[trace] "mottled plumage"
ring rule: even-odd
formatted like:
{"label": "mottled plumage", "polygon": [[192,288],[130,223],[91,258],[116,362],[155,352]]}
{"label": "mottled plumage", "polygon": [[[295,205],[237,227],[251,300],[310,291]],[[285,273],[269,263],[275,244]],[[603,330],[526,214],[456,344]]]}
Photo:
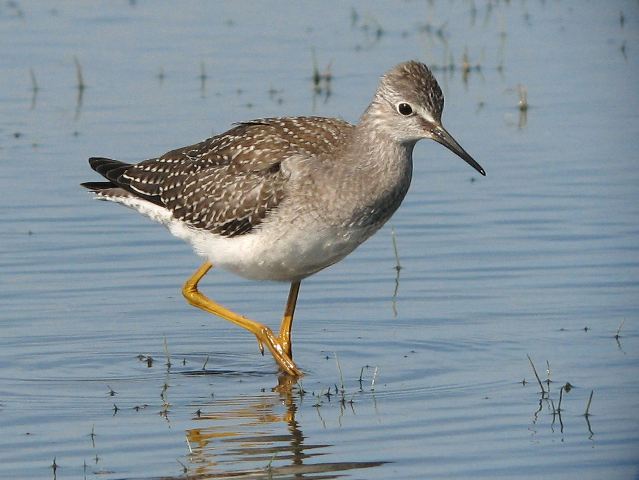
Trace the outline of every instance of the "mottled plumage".
{"label": "mottled plumage", "polygon": [[[247,233],[260,224],[267,214],[281,202],[286,194],[287,174],[281,170],[282,161],[294,156],[311,157],[331,153],[347,136],[353,126],[339,120],[317,117],[297,117],[293,118],[268,118],[242,123],[223,134],[208,139],[196,144],[171,151],[159,157],[132,165],[108,159],[90,158],[91,167],[113,183],[105,187],[117,187],[171,211],[175,218],[195,228],[228,237]],[[125,194],[114,190],[104,191],[105,185],[85,184],[103,196],[117,196]]]}

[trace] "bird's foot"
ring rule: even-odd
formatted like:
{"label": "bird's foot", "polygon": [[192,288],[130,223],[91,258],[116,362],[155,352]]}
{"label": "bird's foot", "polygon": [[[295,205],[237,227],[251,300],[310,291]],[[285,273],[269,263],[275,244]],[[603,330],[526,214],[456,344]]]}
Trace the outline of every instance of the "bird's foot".
{"label": "bird's foot", "polygon": [[264,345],[268,348],[277,364],[283,372],[295,377],[299,377],[303,375],[302,371],[298,368],[292,358],[288,353],[290,349],[287,342],[285,342],[274,334],[270,328],[266,326],[263,326],[256,335],[260,352],[264,355]]}

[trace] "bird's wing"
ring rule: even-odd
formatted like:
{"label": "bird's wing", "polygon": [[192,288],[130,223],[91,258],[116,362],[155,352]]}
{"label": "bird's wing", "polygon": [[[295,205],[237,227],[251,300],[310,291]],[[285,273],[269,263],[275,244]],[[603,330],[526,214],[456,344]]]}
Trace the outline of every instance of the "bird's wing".
{"label": "bird's wing", "polygon": [[158,158],[145,161],[127,168],[119,174],[117,183],[144,198],[161,204],[171,211],[176,218],[196,228],[204,229],[223,236],[234,236],[248,233],[265,219],[270,211],[277,207],[287,195],[288,170],[282,168],[282,163],[291,158],[308,158],[330,153],[350,130],[352,126],[339,120],[314,117],[296,117],[292,118],[262,119],[240,124],[223,134],[213,137],[194,145],[171,151]]}

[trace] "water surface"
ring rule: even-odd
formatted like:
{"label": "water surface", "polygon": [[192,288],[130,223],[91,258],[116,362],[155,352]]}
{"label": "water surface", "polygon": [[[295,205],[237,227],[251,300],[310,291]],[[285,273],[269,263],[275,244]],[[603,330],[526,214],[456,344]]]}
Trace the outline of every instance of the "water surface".
{"label": "water surface", "polygon": [[[637,59],[639,12],[636,3],[506,2],[376,2],[354,7],[335,1],[309,4],[181,2],[17,2],[0,4],[0,220],[0,478],[354,478],[636,478],[639,464],[639,335],[639,205]],[[233,122],[264,116],[300,114],[331,115],[355,122],[372,97],[379,75],[397,63],[414,57],[432,65],[446,96],[444,124],[489,173],[484,179],[438,144],[422,142],[416,147],[414,181],[405,203],[386,227],[343,262],[303,283],[294,332],[295,359],[307,373],[298,385],[279,380],[271,357],[261,357],[250,334],[184,304],[179,287],[200,263],[189,247],[145,219],[117,205],[94,202],[77,184],[96,179],[85,160],[95,154],[136,162],[226,130]],[[206,293],[246,315],[276,326],[285,302],[288,285],[251,282],[214,270],[201,284]],[[313,89],[313,58],[322,74],[330,71],[332,80]],[[518,84],[527,89],[529,110],[519,110]],[[526,355],[532,358],[548,394],[542,395]],[[401,270],[397,272],[391,229],[395,232]],[[80,63],[84,88],[79,88],[74,57]],[[583,416],[591,393],[590,416]]]}

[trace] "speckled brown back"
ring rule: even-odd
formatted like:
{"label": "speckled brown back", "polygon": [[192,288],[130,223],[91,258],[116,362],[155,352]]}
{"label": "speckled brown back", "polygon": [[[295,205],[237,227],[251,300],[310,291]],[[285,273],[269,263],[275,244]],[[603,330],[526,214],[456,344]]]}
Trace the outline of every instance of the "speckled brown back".
{"label": "speckled brown back", "polygon": [[281,162],[293,156],[312,157],[332,153],[350,132],[352,126],[341,120],[317,117],[292,117],[263,119],[240,124],[225,133],[196,144],[171,151],[158,158],[144,161],[123,170],[117,179],[109,178],[115,183],[158,203],[172,211],[174,216],[192,226],[225,236],[234,236],[249,232],[263,220],[286,196],[286,174],[281,171]]}

